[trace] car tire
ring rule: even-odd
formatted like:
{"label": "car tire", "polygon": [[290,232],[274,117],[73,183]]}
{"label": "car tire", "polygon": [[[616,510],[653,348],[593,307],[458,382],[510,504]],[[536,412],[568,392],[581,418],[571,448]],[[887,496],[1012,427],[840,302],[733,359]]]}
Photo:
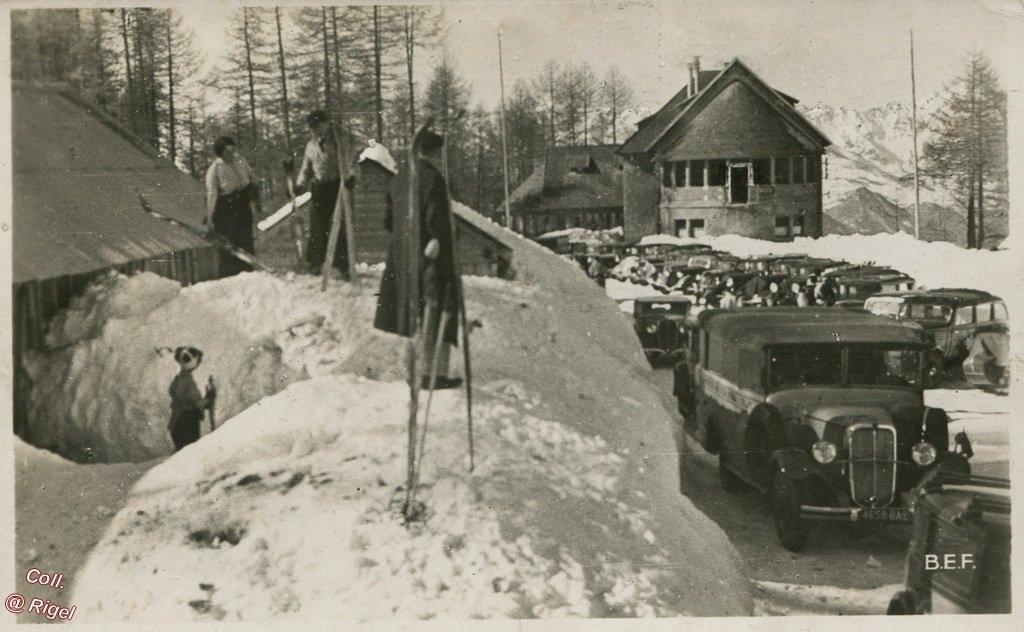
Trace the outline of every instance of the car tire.
{"label": "car tire", "polygon": [[805,548],[810,532],[810,524],[800,516],[800,496],[797,484],[781,471],[777,470],[773,478],[770,497],[772,513],[778,539],[784,548],[790,551],[799,552]]}
{"label": "car tire", "polygon": [[914,598],[910,591],[904,590],[894,595],[889,604],[886,615],[912,615],[917,614]]}

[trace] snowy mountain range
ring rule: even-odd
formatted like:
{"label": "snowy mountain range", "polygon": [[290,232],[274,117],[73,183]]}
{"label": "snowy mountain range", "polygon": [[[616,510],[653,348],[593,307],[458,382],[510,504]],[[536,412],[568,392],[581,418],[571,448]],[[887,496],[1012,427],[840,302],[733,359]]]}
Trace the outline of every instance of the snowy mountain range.
{"label": "snowy mountain range", "polygon": [[[908,106],[895,102],[884,106],[862,111],[820,104],[809,108],[800,106],[801,113],[834,143],[827,150],[827,176],[824,189],[824,202],[826,209],[835,206],[856,189],[864,187],[884,196],[900,206],[912,206],[914,201],[913,176],[913,131],[912,114]],[[954,204],[948,191],[925,185],[921,189],[921,200],[945,206]],[[927,105],[919,108],[919,122],[927,117],[933,108]],[[921,132],[918,139],[919,151],[928,139],[928,132]]]}

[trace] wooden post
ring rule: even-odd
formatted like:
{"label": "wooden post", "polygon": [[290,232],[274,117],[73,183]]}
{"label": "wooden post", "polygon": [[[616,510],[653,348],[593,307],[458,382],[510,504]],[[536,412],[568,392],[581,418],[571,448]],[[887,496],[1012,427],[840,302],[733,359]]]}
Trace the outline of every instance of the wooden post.
{"label": "wooden post", "polygon": [[341,181],[335,203],[327,248],[322,268],[322,276],[321,291],[325,291],[333,263],[342,220],[346,228],[346,245],[348,252],[348,261],[347,272],[351,282],[355,282],[355,262],[352,203],[347,191],[346,184],[350,159],[347,143],[344,138],[344,134],[338,134],[335,124],[332,120],[330,127],[331,134],[333,138],[338,161],[339,175]]}

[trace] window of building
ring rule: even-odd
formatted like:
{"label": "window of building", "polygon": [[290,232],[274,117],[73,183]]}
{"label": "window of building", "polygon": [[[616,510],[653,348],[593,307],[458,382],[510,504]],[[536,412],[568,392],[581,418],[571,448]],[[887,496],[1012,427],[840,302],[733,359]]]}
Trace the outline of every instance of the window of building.
{"label": "window of building", "polygon": [[704,176],[704,161],[696,160],[698,161],[690,161],[690,171],[691,175],[690,186],[697,187],[702,187],[705,185]]}
{"label": "window of building", "polygon": [[804,215],[796,215],[792,217],[791,226],[791,234],[794,236],[800,236],[804,234]]}
{"label": "window of building", "polygon": [[677,187],[682,187],[686,186],[686,161],[678,161],[674,163],[675,169],[675,182]]}
{"label": "window of building", "polygon": [[804,156],[794,156],[792,160],[792,179],[793,183],[805,183],[805,173],[804,169],[805,165]]}
{"label": "window of building", "polygon": [[688,228],[689,237],[694,238],[698,238],[703,236],[705,231],[705,223],[703,219],[693,219],[689,221],[689,230]]}
{"label": "window of building", "polygon": [[777,237],[786,237],[790,236],[790,220],[789,216],[775,216],[775,222],[774,235]]}
{"label": "window of building", "polygon": [[662,163],[662,182],[663,186],[667,188],[673,186],[672,179],[671,181],[674,163],[670,162]]}
{"label": "window of building", "polygon": [[807,183],[818,183],[821,179],[821,156],[806,156],[807,168]]}
{"label": "window of building", "polygon": [[761,185],[768,185],[772,184],[770,179],[771,177],[771,163],[770,159],[765,158],[763,159],[757,159],[753,160],[754,184]]}
{"label": "window of building", "polygon": [[790,157],[779,157],[775,158],[775,184],[788,184],[790,181]]}
{"label": "window of building", "polygon": [[677,237],[684,237],[688,236],[687,229],[687,220],[676,219],[674,222],[674,232]]}
{"label": "window of building", "polygon": [[723,186],[727,183],[728,173],[728,167],[726,161],[722,160],[712,160],[708,162],[708,186]]}

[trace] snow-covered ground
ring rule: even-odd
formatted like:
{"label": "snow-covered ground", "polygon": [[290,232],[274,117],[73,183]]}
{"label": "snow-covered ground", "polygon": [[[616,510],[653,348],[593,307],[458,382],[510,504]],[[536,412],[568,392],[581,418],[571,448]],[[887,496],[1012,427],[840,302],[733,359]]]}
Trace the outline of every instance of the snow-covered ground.
{"label": "snow-covered ground", "polygon": [[461,390],[438,392],[433,399],[417,498],[426,508],[422,520],[403,527],[399,508],[405,499],[408,390],[403,380],[405,341],[370,328],[379,275],[364,273],[352,284],[335,283],[322,295],[313,277],[277,278],[254,273],[184,289],[162,287],[159,278],[113,279],[59,328],[65,345],[38,358],[36,414],[56,416],[67,409],[64,448],[85,442],[105,460],[168,454],[166,388],[176,368],[170,356],[155,349],[191,343],[206,353],[196,381],[213,373],[220,383],[219,428],[150,470],[136,485],[74,581],[70,601],[78,606],[76,621],[346,620],[750,614],[754,606],[738,555],[719,528],[679,493],[678,457],[667,412],[627,321],[579,268],[524,240],[516,253],[517,281],[466,278],[468,318],[481,324],[473,333],[475,471],[468,473],[465,395]]}

